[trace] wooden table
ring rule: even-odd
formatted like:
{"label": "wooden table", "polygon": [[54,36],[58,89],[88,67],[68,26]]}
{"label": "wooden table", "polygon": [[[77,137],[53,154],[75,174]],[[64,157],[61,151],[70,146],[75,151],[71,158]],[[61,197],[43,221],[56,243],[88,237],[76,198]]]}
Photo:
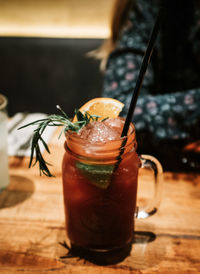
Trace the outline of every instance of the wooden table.
{"label": "wooden table", "polygon": [[53,165],[52,172],[57,176],[54,178],[40,177],[37,166],[28,170],[28,159],[10,158],[10,185],[8,189],[0,193],[0,274],[6,274],[21,273],[25,274],[34,273],[85,273],[89,274],[110,273],[200,273],[200,174],[164,173],[163,196],[159,211],[153,216],[145,220],[136,220],[136,237],[131,249],[124,255],[113,255],[106,259],[108,265],[100,265],[90,256],[85,258],[79,254],[68,251],[61,243],[67,241],[65,229],[60,166],[63,154],[63,138],[59,142],[56,135],[51,140],[51,149],[52,153],[49,159]]}

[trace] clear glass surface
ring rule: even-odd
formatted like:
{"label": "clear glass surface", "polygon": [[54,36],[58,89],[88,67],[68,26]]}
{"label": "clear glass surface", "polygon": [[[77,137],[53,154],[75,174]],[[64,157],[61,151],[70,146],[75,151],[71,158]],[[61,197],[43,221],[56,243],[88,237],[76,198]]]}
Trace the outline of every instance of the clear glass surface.
{"label": "clear glass surface", "polygon": [[7,119],[8,119],[6,110],[7,104],[7,100],[4,96],[0,94],[0,192],[8,186],[9,182],[9,178],[8,161],[8,155],[7,136]]}

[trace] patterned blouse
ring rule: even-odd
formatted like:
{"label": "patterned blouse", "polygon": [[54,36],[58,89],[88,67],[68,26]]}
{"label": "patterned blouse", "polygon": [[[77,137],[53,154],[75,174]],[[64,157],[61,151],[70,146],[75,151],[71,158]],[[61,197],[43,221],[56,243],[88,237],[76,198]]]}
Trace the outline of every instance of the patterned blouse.
{"label": "patterned blouse", "polygon": [[[137,136],[150,136],[157,142],[164,140],[168,142],[175,140],[184,141],[182,142],[200,139],[200,5],[199,0],[184,0],[168,1],[163,1],[166,6],[166,15],[159,34],[149,66],[145,75],[142,87],[135,110],[133,119],[135,124]],[[104,85],[103,96],[115,98],[123,102],[125,105],[122,115],[126,115],[130,102],[145,51],[161,1],[157,0],[138,0],[136,6],[130,11],[128,20],[122,32],[115,51],[110,54],[106,68]]]}

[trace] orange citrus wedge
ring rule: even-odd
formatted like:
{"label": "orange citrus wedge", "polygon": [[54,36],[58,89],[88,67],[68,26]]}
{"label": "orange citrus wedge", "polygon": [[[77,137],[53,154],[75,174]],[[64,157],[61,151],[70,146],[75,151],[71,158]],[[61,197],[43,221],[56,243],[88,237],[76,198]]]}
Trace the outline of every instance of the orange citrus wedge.
{"label": "orange citrus wedge", "polygon": [[[119,114],[124,106],[124,104],[117,100],[116,99],[108,98],[100,97],[102,98],[96,98],[89,101],[82,106],[79,110],[83,113],[87,111],[88,113],[92,115],[97,115],[102,117],[98,120],[101,120],[108,117],[109,118],[114,118],[118,117]],[[75,116],[73,120],[73,122],[77,121],[76,116]]]}

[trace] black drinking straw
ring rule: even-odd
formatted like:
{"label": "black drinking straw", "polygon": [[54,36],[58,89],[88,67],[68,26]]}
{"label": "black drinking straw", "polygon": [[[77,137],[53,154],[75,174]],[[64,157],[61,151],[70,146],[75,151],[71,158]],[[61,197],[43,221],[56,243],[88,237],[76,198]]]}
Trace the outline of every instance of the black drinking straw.
{"label": "black drinking straw", "polygon": [[153,28],[147,48],[145,52],[140,70],[136,84],[134,89],[131,101],[126,119],[124,125],[122,132],[121,137],[127,136],[128,131],[134,112],[138,97],[142,84],[144,76],[152,54],[154,45],[159,31],[162,19],[164,14],[163,12],[163,8],[160,8],[158,15]]}
{"label": "black drinking straw", "polygon": [[[138,96],[141,88],[144,76],[152,54],[154,45],[159,31],[160,27],[164,14],[164,8],[161,7],[160,9],[156,20],[149,40],[147,48],[145,52],[140,70],[138,77],[133,93],[131,101],[126,119],[124,125],[121,136],[121,138],[127,136],[128,131],[134,112],[137,101]],[[122,142],[120,152],[117,158],[117,161],[114,168],[114,171],[116,171],[122,159],[121,157],[124,152],[125,146],[128,138],[124,138]]]}

